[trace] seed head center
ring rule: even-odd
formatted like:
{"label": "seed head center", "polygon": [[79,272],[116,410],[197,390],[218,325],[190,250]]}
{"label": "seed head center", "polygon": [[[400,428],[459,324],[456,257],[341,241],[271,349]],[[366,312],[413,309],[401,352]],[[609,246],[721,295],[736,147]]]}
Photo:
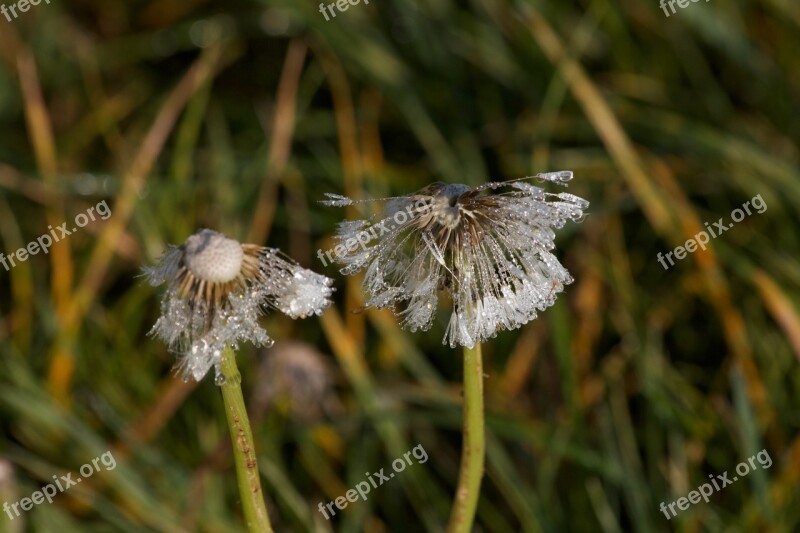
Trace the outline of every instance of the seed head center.
{"label": "seed head center", "polygon": [[461,209],[459,205],[459,200],[460,196],[471,189],[468,186],[459,184],[449,184],[443,186],[433,198],[431,206],[431,214],[434,221],[439,224],[449,229],[454,229],[458,226],[461,216]]}
{"label": "seed head center", "polygon": [[189,237],[185,244],[185,261],[187,266],[197,278],[214,283],[223,283],[234,280],[240,273],[244,254],[240,243],[219,233],[205,229]]}

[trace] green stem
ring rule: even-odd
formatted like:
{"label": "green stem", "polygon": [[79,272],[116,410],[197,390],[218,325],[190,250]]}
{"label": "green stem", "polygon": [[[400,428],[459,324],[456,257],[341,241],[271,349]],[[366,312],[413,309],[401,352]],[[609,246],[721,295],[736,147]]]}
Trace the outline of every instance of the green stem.
{"label": "green stem", "polygon": [[266,510],[256,458],[253,438],[241,388],[241,377],[236,362],[235,353],[227,346],[222,357],[222,370],[225,380],[220,387],[225,407],[227,421],[232,443],[239,490],[244,514],[249,532],[273,532]]}
{"label": "green stem", "polygon": [[447,529],[448,533],[469,533],[472,529],[479,497],[485,457],[485,440],[483,394],[483,377],[481,345],[477,344],[472,348],[464,348],[464,387],[463,391],[464,403],[462,453],[458,485]]}

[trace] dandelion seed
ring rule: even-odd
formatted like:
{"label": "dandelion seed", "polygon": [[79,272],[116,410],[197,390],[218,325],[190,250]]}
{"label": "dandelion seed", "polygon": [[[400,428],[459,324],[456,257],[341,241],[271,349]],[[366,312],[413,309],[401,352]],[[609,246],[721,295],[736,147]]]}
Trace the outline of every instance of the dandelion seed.
{"label": "dandelion seed", "polygon": [[167,290],[161,302],[162,313],[150,332],[165,341],[171,350],[181,355],[177,367],[185,380],[192,378],[199,382],[213,365],[215,369],[215,383],[222,384],[225,379],[221,372],[221,355],[227,344],[236,350],[240,341],[248,341],[258,346],[271,345],[272,340],[258,322],[265,309],[273,307],[295,319],[320,313],[330,302],[332,280],[301,267],[281,254],[278,250],[250,244],[242,244],[215,231],[203,229],[188,238],[182,246],[170,245],[156,266],[143,268],[152,287],[167,283]]}
{"label": "dandelion seed", "polygon": [[[343,264],[342,273],[349,274],[365,270],[363,286],[367,295],[366,305],[381,309],[391,307],[402,319],[402,325],[413,331],[430,329],[441,291],[448,293],[452,302],[452,311],[443,342],[453,347],[457,345],[472,347],[504,330],[512,330],[536,318],[537,314],[554,303],[556,296],[573,279],[553,254],[554,228],[561,228],[568,221],[581,221],[590,203],[569,193],[552,194],[520,180],[508,182],[492,182],[473,188],[459,184],[435,183],[410,196],[389,198],[382,211],[370,219],[344,223],[339,226],[337,239],[342,245],[370,226],[382,228],[367,245],[350,249],[337,259]],[[572,171],[558,171],[525,178],[553,182],[564,186],[572,177]],[[340,206],[362,203],[329,193],[327,205]],[[405,210],[412,215],[398,225],[396,214]]]}

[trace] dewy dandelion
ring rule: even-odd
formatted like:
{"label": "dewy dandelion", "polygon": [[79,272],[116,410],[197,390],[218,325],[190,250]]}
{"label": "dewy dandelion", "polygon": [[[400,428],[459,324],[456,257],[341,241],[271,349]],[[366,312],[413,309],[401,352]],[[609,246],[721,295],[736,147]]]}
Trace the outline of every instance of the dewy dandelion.
{"label": "dewy dandelion", "polygon": [[[389,198],[379,216],[380,233],[368,243],[359,241],[369,220],[346,222],[340,225],[337,238],[348,252],[338,259],[345,265],[341,273],[352,274],[362,269],[366,271],[363,284],[367,306],[392,309],[403,318],[401,325],[413,331],[430,329],[433,321],[440,291],[450,295],[452,311],[443,342],[464,347],[463,426],[462,451],[458,482],[447,528],[450,533],[466,533],[472,530],[479,497],[485,461],[482,342],[502,330],[513,330],[534,319],[540,311],[553,304],[557,295],[573,279],[552,253],[555,228],[561,228],[568,220],[580,222],[590,203],[569,193],[551,194],[523,180],[493,182],[474,188],[461,184],[435,183],[409,196]],[[572,171],[560,171],[534,176],[540,180],[565,185],[572,177]],[[329,193],[326,205],[344,206],[362,203]],[[389,229],[387,223],[390,219],[397,223]]]}
{"label": "dewy dandelion", "polygon": [[279,250],[251,244],[242,244],[215,231],[202,229],[189,237],[182,246],[169,246],[157,266],[144,268],[151,285],[156,286],[166,283],[168,288],[162,300],[162,313],[150,333],[160,337],[181,356],[178,366],[185,380],[192,378],[199,382],[213,365],[215,372],[215,380],[222,396],[232,447],[241,504],[249,532],[272,533],[272,529],[263,496],[254,441],[241,387],[241,376],[236,363],[235,351],[240,341],[249,341],[257,345],[269,345],[273,342],[258,322],[264,307],[273,307],[295,319],[319,313],[331,303],[332,280],[302,267],[281,254]]}
{"label": "dewy dandelion", "polygon": [[156,266],[143,269],[153,287],[167,282],[169,288],[162,301],[162,313],[150,333],[159,336],[175,351],[181,354],[179,365],[185,379],[201,380],[213,365],[218,385],[224,380],[220,365],[223,350],[227,344],[235,350],[239,341],[248,341],[259,346],[272,344],[272,340],[258,323],[263,307],[273,307],[296,319],[319,313],[330,303],[332,280],[301,267],[284,256],[276,249],[240,243],[212,230],[203,229],[189,237],[182,246],[170,246]]}
{"label": "dewy dandelion", "polygon": [[[368,242],[361,242],[368,220],[350,221],[340,225],[337,237],[342,247],[336,255],[345,266],[341,271],[347,275],[366,269],[363,286],[368,296],[366,304],[380,309],[404,306],[398,313],[403,318],[402,325],[413,331],[430,329],[436,311],[438,290],[445,290],[452,296],[453,308],[444,341],[451,346],[471,347],[495,335],[498,331],[515,329],[535,318],[538,312],[553,304],[556,296],[573,279],[552,253],[555,228],[561,228],[568,220],[581,221],[589,202],[568,193],[551,194],[520,179],[508,182],[493,182],[474,188],[460,184],[435,183],[409,196],[390,198],[379,216],[379,222],[383,227],[399,213],[411,213],[403,223],[396,224]],[[538,179],[563,185],[572,178],[572,172],[563,171],[536,175]],[[363,203],[337,195],[329,195],[325,205],[342,206]],[[501,193],[488,193],[501,188]]]}

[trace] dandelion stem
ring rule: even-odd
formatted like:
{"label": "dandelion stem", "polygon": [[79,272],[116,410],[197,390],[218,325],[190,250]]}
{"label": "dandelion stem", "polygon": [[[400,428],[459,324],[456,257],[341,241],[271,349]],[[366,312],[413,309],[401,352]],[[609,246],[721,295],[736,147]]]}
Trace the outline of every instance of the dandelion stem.
{"label": "dandelion stem", "polygon": [[472,529],[478,502],[484,467],[485,447],[485,440],[483,394],[483,377],[481,343],[477,343],[473,348],[464,348],[464,382],[463,395],[464,401],[462,453],[458,485],[447,529],[448,533],[469,533]]}
{"label": "dandelion stem", "polygon": [[264,501],[256,458],[253,438],[241,388],[241,377],[236,362],[235,354],[230,347],[226,347],[222,357],[222,372],[225,377],[224,383],[220,386],[232,443],[239,490],[245,519],[250,532],[272,532]]}

